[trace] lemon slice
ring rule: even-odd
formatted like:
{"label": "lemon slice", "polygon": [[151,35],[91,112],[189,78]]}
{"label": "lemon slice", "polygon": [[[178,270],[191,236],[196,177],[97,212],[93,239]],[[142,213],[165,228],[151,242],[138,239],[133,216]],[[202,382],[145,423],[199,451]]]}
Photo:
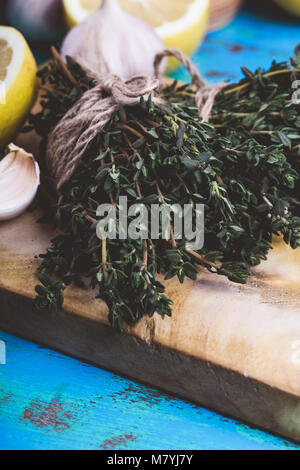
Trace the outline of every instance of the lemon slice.
{"label": "lemon slice", "polygon": [[[178,49],[190,56],[195,50],[206,32],[209,15],[209,8],[210,0],[118,0],[123,10],[145,21],[156,29],[160,37],[164,40],[166,47]],[[101,4],[103,0],[63,0],[67,21],[71,27],[86,19],[88,15],[96,10]],[[173,61],[172,65],[176,64]]]}
{"label": "lemon slice", "polygon": [[88,16],[90,14],[96,11],[102,4],[102,0],[63,0],[64,10],[68,25],[72,27],[81,22],[85,20]]}
{"label": "lemon slice", "polygon": [[10,27],[0,26],[0,148],[9,143],[25,120],[30,110],[36,96],[37,84],[36,74],[37,68],[34,58],[23,36],[15,29]]}

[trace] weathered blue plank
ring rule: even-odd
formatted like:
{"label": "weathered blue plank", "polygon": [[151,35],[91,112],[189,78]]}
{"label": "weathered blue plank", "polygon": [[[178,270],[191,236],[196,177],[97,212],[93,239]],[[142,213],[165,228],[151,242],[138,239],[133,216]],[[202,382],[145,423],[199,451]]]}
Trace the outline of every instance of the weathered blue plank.
{"label": "weathered blue plank", "polygon": [[[209,34],[202,45],[193,57],[193,60],[207,81],[214,83],[225,80],[236,81],[240,79],[242,75],[240,68],[243,65],[254,71],[259,65],[265,68],[269,67],[274,57],[278,61],[288,60],[293,54],[295,47],[300,41],[300,22],[290,22],[270,17],[259,15],[253,10],[243,9],[236,19],[227,27],[214,33]],[[172,75],[180,80],[189,80],[188,73],[182,67]]]}
{"label": "weathered blue plank", "polygon": [[0,338],[6,342],[7,350],[7,364],[0,366],[0,449],[183,449],[299,449],[299,446],[244,425],[192,404],[179,400],[112,374],[7,334],[0,332]]}

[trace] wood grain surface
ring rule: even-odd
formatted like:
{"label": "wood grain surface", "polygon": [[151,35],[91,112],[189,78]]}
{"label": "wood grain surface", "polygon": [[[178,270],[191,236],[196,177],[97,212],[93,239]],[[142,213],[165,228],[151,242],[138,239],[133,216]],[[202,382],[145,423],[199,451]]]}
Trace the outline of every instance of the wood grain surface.
{"label": "wood grain surface", "polygon": [[173,317],[163,320],[157,316],[152,319],[144,319],[134,328],[128,328],[122,336],[109,326],[107,319],[107,307],[103,302],[94,299],[93,291],[70,288],[66,298],[64,311],[54,314],[35,311],[33,307],[34,289],[36,282],[37,256],[45,250],[53,233],[47,227],[36,223],[37,214],[27,213],[20,218],[0,225],[0,328],[149,384],[214,409],[300,441],[300,298],[299,287],[300,265],[300,252],[291,250],[279,242],[267,262],[257,269],[252,280],[245,286],[234,285],[225,279],[203,271],[196,282],[188,281],[182,286],[175,279],[167,283],[168,294],[175,302]]}

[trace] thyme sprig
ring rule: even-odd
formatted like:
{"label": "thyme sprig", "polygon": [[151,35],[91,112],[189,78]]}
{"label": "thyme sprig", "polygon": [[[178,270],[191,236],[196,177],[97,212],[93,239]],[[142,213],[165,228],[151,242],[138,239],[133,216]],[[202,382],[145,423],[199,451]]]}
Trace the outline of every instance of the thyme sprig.
{"label": "thyme sprig", "polygon": [[[284,240],[294,248],[300,246],[300,219],[297,214],[298,196],[295,187],[299,180],[293,159],[286,155],[291,152],[299,155],[300,123],[295,106],[289,102],[291,74],[299,78],[297,65],[273,64],[267,77],[260,71],[253,75],[245,71],[246,77],[239,85],[231,85],[220,94],[213,111],[212,123],[201,122],[194,101],[195,89],[189,85],[178,86],[176,82],[164,89],[162,94],[168,104],[165,109],[156,106],[150,98],[146,103],[142,98],[138,106],[120,109],[103,134],[97,136],[71,180],[63,186],[61,195],[58,199],[52,191],[54,203],[50,204],[47,199],[45,220],[59,230],[46,254],[41,255],[40,277],[42,285],[37,287],[36,307],[53,310],[63,306],[63,292],[71,282],[84,286],[88,283],[96,290],[96,296],[108,302],[110,322],[121,330],[124,322],[134,324],[145,315],[171,316],[172,302],[165,294],[165,288],[158,278],[159,273],[167,279],[177,276],[181,283],[187,278],[195,280],[200,267],[227,277],[233,282],[245,283],[253,267],[266,259],[271,246],[273,235],[283,234]],[[128,196],[128,204],[143,203],[151,213],[151,204],[192,204],[195,212],[197,203],[205,204],[205,243],[203,249],[196,251],[186,249],[185,238],[176,239],[171,219],[170,241],[152,240],[150,232],[147,240],[101,240],[96,236],[97,207],[106,201],[117,205],[120,196]],[[76,63],[69,59],[67,64],[68,74],[57,60],[49,63],[39,74],[45,91],[41,112],[31,118],[31,124],[42,137],[42,166],[48,133],[63,115],[93,83]],[[294,67],[291,73],[282,73],[290,67]]]}

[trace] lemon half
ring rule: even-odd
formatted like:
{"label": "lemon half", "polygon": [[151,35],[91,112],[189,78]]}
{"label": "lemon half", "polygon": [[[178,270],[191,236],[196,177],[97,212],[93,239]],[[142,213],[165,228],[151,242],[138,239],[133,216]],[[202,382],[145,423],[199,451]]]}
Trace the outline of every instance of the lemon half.
{"label": "lemon half", "polygon": [[34,58],[24,37],[15,29],[10,27],[0,26],[0,148],[9,143],[25,120],[32,106],[36,96],[37,86],[37,81],[36,76],[37,68]]}
{"label": "lemon half", "polygon": [[[160,37],[163,39],[167,48],[173,48],[178,49],[190,56],[196,49],[205,34],[208,25],[210,0],[118,0],[119,3],[123,10],[143,20],[155,28]],[[63,0],[67,20],[69,25],[73,26],[84,20],[101,5],[102,0]],[[176,62],[172,62],[173,67]]]}

